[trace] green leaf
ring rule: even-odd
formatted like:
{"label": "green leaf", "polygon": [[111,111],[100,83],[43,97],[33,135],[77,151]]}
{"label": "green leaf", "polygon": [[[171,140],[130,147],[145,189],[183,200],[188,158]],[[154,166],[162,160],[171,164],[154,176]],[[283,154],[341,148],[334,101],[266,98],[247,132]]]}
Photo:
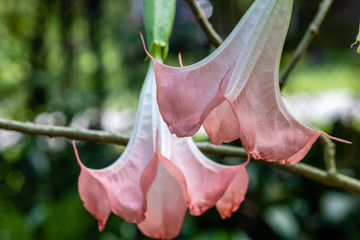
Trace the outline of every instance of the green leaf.
{"label": "green leaf", "polygon": [[143,0],[143,12],[147,41],[147,45],[151,54],[156,57],[161,57],[163,61],[167,57],[169,41],[174,20],[175,12],[176,0]]}
{"label": "green leaf", "polygon": [[359,26],[359,32],[356,38],[355,44],[354,42],[351,46],[352,47],[358,43],[359,41],[359,47],[358,45],[357,53],[359,53],[360,55],[360,23]]}

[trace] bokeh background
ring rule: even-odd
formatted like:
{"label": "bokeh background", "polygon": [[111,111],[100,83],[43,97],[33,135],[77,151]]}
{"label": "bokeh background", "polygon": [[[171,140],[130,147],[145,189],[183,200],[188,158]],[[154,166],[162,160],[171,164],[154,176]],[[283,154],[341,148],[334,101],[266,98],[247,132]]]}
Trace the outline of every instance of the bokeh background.
{"label": "bokeh background", "polygon": [[[130,134],[139,94],[147,66],[139,34],[144,31],[142,19],[142,0],[0,0],[0,117],[44,124],[106,130]],[[77,191],[77,178],[80,170],[69,141],[65,139],[28,136],[19,133],[0,130],[0,240],[52,239],[88,239],[103,240],[126,239],[147,239],[137,230],[136,225],[125,222],[116,216],[111,214],[104,232],[99,234],[96,221],[83,207]],[[253,161],[247,167],[250,177],[250,185],[245,201],[231,219],[222,220],[213,208],[200,217],[187,216],[179,239],[360,239],[360,196],[328,187],[308,179],[290,174]],[[289,77],[289,81],[283,92],[290,111],[305,124],[325,131],[331,135],[353,141],[352,145],[337,143],[337,164],[339,171],[360,180],[360,56],[350,46],[355,40],[358,31],[360,4],[358,0],[335,0],[318,35],[312,43],[305,57]],[[176,16],[167,64],[177,65],[177,54],[181,50],[184,65],[193,63],[208,55],[214,48],[209,44],[184,0],[178,0]],[[320,0],[295,0],[292,19],[282,58],[282,67],[286,64],[317,10]],[[253,1],[249,0],[211,0],[213,11],[210,20],[221,36],[226,37]],[[90,142],[77,142],[81,158],[88,167],[101,168],[107,166],[116,160],[125,147],[108,144],[97,144]],[[323,153],[320,145],[316,143],[303,162],[323,168]],[[210,156],[213,160],[233,164],[237,159]],[[205,136],[199,134],[197,138],[204,140]]]}

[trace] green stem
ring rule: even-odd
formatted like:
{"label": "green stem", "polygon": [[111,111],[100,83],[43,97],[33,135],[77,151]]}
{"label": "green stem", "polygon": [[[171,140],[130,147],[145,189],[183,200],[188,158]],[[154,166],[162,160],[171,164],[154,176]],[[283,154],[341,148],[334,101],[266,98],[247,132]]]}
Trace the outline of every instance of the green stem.
{"label": "green stem", "polygon": [[194,14],[197,21],[207,37],[210,43],[217,47],[223,42],[222,38],[220,37],[214,29],[211,24],[207,19],[205,15],[200,7],[197,3],[196,0],[186,0],[186,1]]}
{"label": "green stem", "polygon": [[[290,60],[285,67],[284,71],[282,73],[279,78],[279,83],[281,89],[286,85],[287,81],[289,75],[298,63],[305,53],[308,47],[316,34],[318,34],[321,25],[333,1],[334,0],[323,0],[320,4],[319,8],[313,20],[310,24],[302,39],[298,45],[295,51]],[[213,28],[211,24],[207,19],[199,6],[195,0],[186,0],[186,1],[192,10],[200,26],[204,32],[210,42],[217,48],[223,41]]]}
{"label": "green stem", "polygon": [[334,142],[326,136],[322,135],[321,135],[319,139],[320,143],[323,145],[324,149],[324,158],[325,166],[326,170],[329,175],[333,175],[337,173],[335,157],[335,152],[336,150]]}
{"label": "green stem", "polygon": [[320,4],[319,8],[314,18],[297,47],[295,51],[290,60],[285,67],[285,68],[280,76],[279,82],[281,90],[286,84],[289,75],[304,55],[308,47],[316,34],[318,34],[319,30],[320,27],[333,1],[334,0],[323,0]]}

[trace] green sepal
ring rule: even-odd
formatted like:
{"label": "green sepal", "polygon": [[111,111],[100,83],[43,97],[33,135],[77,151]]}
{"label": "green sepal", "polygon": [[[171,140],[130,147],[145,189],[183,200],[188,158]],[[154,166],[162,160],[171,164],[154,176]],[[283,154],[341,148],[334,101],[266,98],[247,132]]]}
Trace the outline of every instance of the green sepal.
{"label": "green sepal", "polygon": [[[164,61],[167,55],[169,47],[169,40],[171,33],[173,25],[175,13],[176,0],[143,0],[143,14],[146,34],[147,40],[147,46],[150,54],[155,55],[159,55],[158,51],[161,50],[161,57]],[[156,52],[155,54],[154,49]]]}

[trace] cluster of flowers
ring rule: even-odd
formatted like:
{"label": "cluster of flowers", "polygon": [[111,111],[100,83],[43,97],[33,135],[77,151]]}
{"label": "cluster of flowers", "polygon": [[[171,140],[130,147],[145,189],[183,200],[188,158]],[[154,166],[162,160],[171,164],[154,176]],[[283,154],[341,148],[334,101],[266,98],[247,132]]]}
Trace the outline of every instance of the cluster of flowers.
{"label": "cluster of flowers", "polygon": [[[222,218],[230,217],[232,213],[238,209],[247,191],[249,179],[245,167],[250,158],[294,164],[302,159],[322,132],[308,128],[297,121],[289,114],[283,102],[278,85],[278,70],[281,53],[291,14],[293,0],[256,0],[223,44],[209,56],[194,65],[176,68],[164,65],[156,60],[148,53],[152,61],[142,90],[133,131],[130,140],[124,152],[116,162],[108,167],[100,170],[90,169],[83,165],[76,154],[81,170],[79,178],[79,193],[86,209],[96,217],[99,223],[99,229],[103,230],[108,217],[111,212],[130,222],[137,223],[140,230],[146,235],[153,238],[169,239],[178,236],[187,208],[191,215],[200,215],[215,205]],[[235,166],[220,165],[210,160],[199,151],[190,136],[198,130],[202,124],[213,143],[218,144],[239,139],[248,154],[248,159],[245,163]]]}

